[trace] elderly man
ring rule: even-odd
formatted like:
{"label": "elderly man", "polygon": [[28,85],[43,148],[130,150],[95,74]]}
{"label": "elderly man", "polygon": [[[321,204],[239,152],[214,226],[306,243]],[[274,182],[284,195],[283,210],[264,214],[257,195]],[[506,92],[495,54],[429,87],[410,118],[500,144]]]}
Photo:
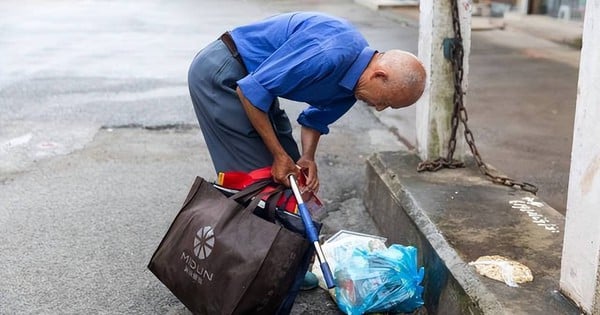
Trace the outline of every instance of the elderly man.
{"label": "elderly man", "polygon": [[[389,108],[401,108],[415,103],[423,92],[425,81],[425,69],[413,54],[398,50],[379,52],[369,46],[364,37],[346,20],[320,13],[310,12],[296,12],[277,15],[255,23],[238,27],[224,34],[197,54],[189,70],[189,89],[196,114],[216,171],[249,171],[269,166],[274,181],[288,185],[287,176],[305,171],[307,188],[318,191],[319,183],[315,154],[320,136],[329,133],[328,126],[344,115],[359,99],[379,111]],[[308,107],[296,119],[301,126],[301,154],[293,137],[291,124],[284,110],[280,108],[278,97],[307,103]],[[294,293],[288,306],[293,303]]]}

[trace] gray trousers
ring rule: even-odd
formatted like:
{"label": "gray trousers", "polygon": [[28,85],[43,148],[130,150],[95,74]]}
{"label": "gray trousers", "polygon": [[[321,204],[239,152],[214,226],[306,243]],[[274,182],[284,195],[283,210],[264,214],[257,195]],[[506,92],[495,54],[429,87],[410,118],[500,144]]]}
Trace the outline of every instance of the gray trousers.
{"label": "gray trousers", "polygon": [[[191,64],[188,75],[188,85],[194,109],[214,166],[217,173],[227,171],[239,171],[248,172],[252,170],[272,165],[273,159],[271,154],[247,117],[246,113],[236,92],[236,81],[246,76],[246,70],[231,54],[222,41],[218,40],[209,45],[198,53]],[[271,123],[280,143],[293,160],[297,161],[300,156],[297,144],[293,138],[291,124],[285,112],[279,108],[279,103],[276,99],[272,105],[268,114]],[[289,314],[309,266],[313,253],[312,248],[306,252],[293,284],[277,313],[278,315]]]}
{"label": "gray trousers", "polygon": [[[191,64],[188,75],[188,85],[194,109],[214,166],[217,173],[227,171],[239,171],[248,172],[252,170],[272,165],[273,157],[247,117],[246,113],[236,92],[236,81],[246,76],[246,70],[231,54],[222,41],[216,40],[198,53]],[[298,160],[300,156],[297,144],[292,135],[292,129],[290,121],[285,112],[279,107],[279,103],[276,99],[268,114],[277,136],[283,147],[294,161]]]}

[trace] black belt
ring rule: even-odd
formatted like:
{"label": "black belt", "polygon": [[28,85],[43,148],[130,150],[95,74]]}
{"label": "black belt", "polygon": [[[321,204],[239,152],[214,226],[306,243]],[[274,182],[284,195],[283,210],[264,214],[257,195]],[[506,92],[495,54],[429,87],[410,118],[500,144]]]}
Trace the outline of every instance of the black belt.
{"label": "black belt", "polygon": [[226,32],[222,35],[221,35],[220,39],[225,45],[228,49],[234,58],[241,64],[244,69],[246,69],[246,68],[240,54],[239,53],[235,44],[229,32]]}

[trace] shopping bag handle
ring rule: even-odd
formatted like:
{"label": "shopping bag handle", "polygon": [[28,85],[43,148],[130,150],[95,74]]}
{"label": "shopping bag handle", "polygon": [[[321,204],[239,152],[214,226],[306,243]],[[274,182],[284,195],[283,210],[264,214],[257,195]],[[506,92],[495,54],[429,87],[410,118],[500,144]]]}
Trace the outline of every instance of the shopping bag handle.
{"label": "shopping bag handle", "polygon": [[270,185],[274,183],[270,177],[269,179],[265,179],[259,180],[249,185],[245,188],[236,193],[228,198],[236,201],[240,203],[245,203],[252,199],[252,198],[257,196],[263,189]]}
{"label": "shopping bag handle", "polygon": [[260,192],[256,195],[254,197],[249,204],[245,209],[245,211],[247,211],[251,213],[258,207],[259,202],[263,200],[267,203],[274,195],[278,195],[285,187],[282,185],[278,185],[274,190],[266,192]]}
{"label": "shopping bag handle", "polygon": [[[283,185],[278,185],[274,190],[264,193],[260,192],[269,185],[274,183],[272,179],[263,179],[265,180],[260,180],[248,186],[244,189],[227,198],[238,202],[236,203],[245,204],[251,200],[254,207],[245,207],[253,210],[258,204],[262,198],[267,197],[267,199],[271,196],[280,192],[284,188]],[[195,196],[201,188],[202,184],[206,182],[208,183],[204,178],[197,176],[182,206],[182,208],[186,207]]]}
{"label": "shopping bag handle", "polygon": [[183,203],[182,208],[186,207],[188,203],[192,200],[200,188],[200,187],[205,180],[205,179],[199,176],[197,176],[189,192],[184,202]]}

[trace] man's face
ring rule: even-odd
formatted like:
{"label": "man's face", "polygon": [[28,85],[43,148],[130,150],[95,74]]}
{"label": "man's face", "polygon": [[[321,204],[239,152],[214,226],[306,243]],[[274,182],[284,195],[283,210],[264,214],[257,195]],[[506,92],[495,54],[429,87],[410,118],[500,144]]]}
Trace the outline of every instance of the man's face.
{"label": "man's face", "polygon": [[356,98],[366,103],[369,107],[374,107],[376,111],[382,111],[388,107],[396,109],[406,107],[412,104],[406,98],[403,91],[395,91],[391,89],[387,88],[383,82],[378,82],[371,85],[366,91],[360,95],[356,94]]}

